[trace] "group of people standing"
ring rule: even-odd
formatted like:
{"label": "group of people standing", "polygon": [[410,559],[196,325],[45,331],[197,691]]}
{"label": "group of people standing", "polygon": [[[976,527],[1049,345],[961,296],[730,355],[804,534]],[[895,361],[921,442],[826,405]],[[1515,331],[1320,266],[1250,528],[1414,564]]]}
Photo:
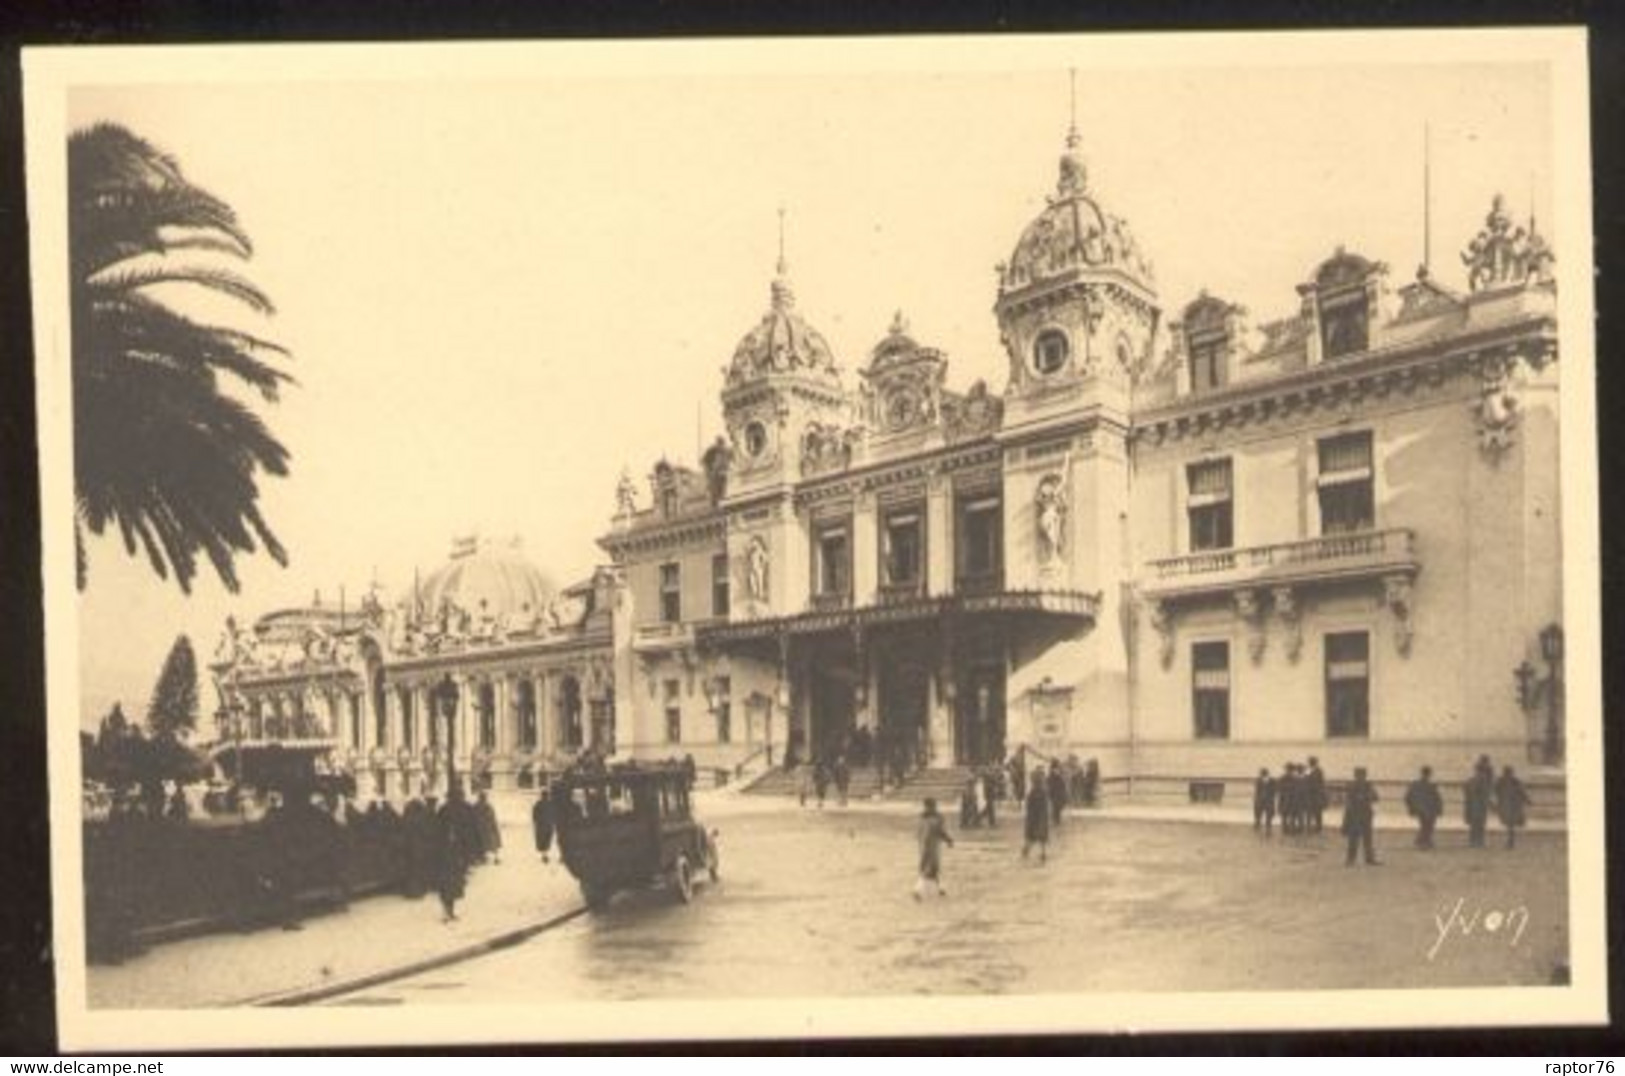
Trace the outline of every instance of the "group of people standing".
{"label": "group of people standing", "polygon": [[[1280,778],[1274,778],[1266,767],[1254,781],[1254,829],[1269,836],[1277,812],[1280,816],[1283,834],[1317,834],[1322,831],[1324,813],[1329,801],[1324,773],[1313,756],[1306,765],[1287,763]],[[1526,824],[1530,797],[1511,765],[1504,766],[1499,779],[1488,756],[1480,756],[1461,789],[1470,847],[1485,848],[1486,832],[1492,810],[1506,828],[1506,848],[1515,847],[1516,831]],[[1353,866],[1360,857],[1369,865],[1379,864],[1374,851],[1374,815],[1379,796],[1364,767],[1356,767],[1352,781],[1343,790],[1344,810],[1341,831],[1347,842],[1346,865]],[[1430,766],[1422,766],[1418,777],[1407,786],[1404,802],[1408,815],[1417,820],[1416,848],[1433,850],[1435,826],[1444,812],[1443,798]]]}
{"label": "group of people standing", "polygon": [[375,801],[360,815],[357,824],[399,855],[400,888],[403,895],[416,900],[433,891],[440,901],[443,922],[456,921],[456,904],[465,897],[468,872],[479,863],[500,862],[502,844],[501,829],[487,794],[482,790],[471,804],[458,784],[452,785],[443,804],[432,796],[411,798],[398,813],[388,801]]}
{"label": "group of people standing", "polygon": [[[1498,778],[1488,755],[1481,755],[1462,787],[1463,809],[1470,847],[1483,848],[1492,811],[1506,830],[1505,847],[1515,848],[1517,830],[1525,826],[1531,800],[1525,787],[1512,766],[1504,765]],[[1419,776],[1407,789],[1406,806],[1408,814],[1419,822],[1415,843],[1418,848],[1429,849],[1434,847],[1433,833],[1438,819],[1443,815],[1443,802],[1437,786],[1433,781],[1431,767],[1423,766]]]}
{"label": "group of people standing", "polygon": [[1323,829],[1324,813],[1328,803],[1325,776],[1316,757],[1310,757],[1305,764],[1286,762],[1279,778],[1272,776],[1268,768],[1261,769],[1254,785],[1254,828],[1267,835],[1272,833],[1275,817],[1279,815],[1283,834],[1321,833]]}

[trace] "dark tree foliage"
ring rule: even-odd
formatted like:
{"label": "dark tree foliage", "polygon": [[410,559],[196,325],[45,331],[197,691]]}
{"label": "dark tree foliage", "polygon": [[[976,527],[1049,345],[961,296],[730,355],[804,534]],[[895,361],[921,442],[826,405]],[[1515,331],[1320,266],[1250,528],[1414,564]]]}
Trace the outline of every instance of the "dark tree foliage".
{"label": "dark tree foliage", "polygon": [[246,388],[272,403],[289,377],[269,361],[288,356],[284,348],[238,329],[198,321],[158,297],[225,296],[261,316],[273,313],[272,303],[259,288],[229,267],[252,256],[252,244],[229,205],[186,180],[175,160],[120,125],[100,124],[73,133],[68,146],[73,398],[79,586],[86,585],[83,527],[98,535],[113,523],[131,555],[142,548],[155,571],[189,593],[202,554],[230,591],[239,590],[234,557],[262,548],[281,564],[287,555],[259,511],[259,474],[286,475],[290,455],[249,405],[226,390]]}
{"label": "dark tree foliage", "polygon": [[149,706],[147,726],[154,738],[174,738],[181,730],[191,731],[196,728],[199,706],[198,674],[194,652],[188,637],[183,634],[176,639],[164,663]]}

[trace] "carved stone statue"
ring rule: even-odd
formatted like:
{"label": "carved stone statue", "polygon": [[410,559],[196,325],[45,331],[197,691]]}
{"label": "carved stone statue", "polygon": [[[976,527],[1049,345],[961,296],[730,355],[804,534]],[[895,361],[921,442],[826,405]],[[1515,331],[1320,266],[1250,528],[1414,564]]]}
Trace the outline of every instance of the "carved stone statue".
{"label": "carved stone statue", "polygon": [[628,471],[623,470],[616,487],[617,517],[627,517],[636,513],[636,488]]}
{"label": "carved stone statue", "polygon": [[1064,551],[1064,540],[1068,508],[1065,481],[1062,475],[1051,474],[1045,476],[1039,483],[1035,498],[1036,516],[1041,558],[1044,562],[1051,562],[1061,557]]}
{"label": "carved stone statue", "polygon": [[729,441],[720,435],[702,457],[702,464],[706,475],[709,495],[713,504],[720,502],[726,493],[728,474],[731,466],[733,451]]}
{"label": "carved stone statue", "polygon": [[1472,406],[1476,414],[1480,449],[1493,456],[1511,445],[1518,417],[1518,401],[1513,389],[1511,374],[1513,364],[1511,360],[1495,357],[1483,359],[1480,371],[1480,396]]}
{"label": "carved stone statue", "polygon": [[1469,289],[1475,291],[1522,282],[1534,275],[1540,280],[1548,273],[1552,258],[1550,250],[1543,239],[1514,224],[1506,209],[1504,196],[1496,194],[1485,220],[1484,227],[1470,243],[1461,258],[1468,271]]}
{"label": "carved stone statue", "polygon": [[767,601],[768,577],[770,558],[766,542],[760,535],[752,538],[747,551],[747,587],[750,597],[757,601]]}

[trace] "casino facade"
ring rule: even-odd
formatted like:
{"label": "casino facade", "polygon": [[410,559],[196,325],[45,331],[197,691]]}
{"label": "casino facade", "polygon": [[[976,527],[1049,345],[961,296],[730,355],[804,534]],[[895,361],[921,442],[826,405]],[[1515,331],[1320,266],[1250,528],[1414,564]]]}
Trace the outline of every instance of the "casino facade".
{"label": "casino facade", "polygon": [[623,476],[594,578],[558,591],[510,544],[463,541],[447,564],[387,607],[373,594],[356,610],[294,609],[227,632],[212,668],[222,697],[222,734],[308,745],[392,797],[444,778],[443,712],[454,714],[457,768],[512,788],[591,743],[618,758],[692,755],[701,767],[746,777],[785,757],[840,749],[859,730],[909,749],[927,769],[948,770],[1004,759],[1013,750],[1098,759],[1109,792],[1199,800],[1235,795],[1258,769],[1315,754],[1334,778],[1364,764],[1381,781],[1405,780],[1424,762],[1449,775],[1485,753],[1560,785],[1565,744],[1558,677],[1562,620],[1556,297],[1547,243],[1496,200],[1463,254],[1470,288],[1458,293],[1421,272],[1397,284],[1384,263],[1339,247],[1307,272],[1280,316],[1260,321],[1222,295],[1160,296],[1147,254],[1091,189],[1075,131],[1068,136],[1053,194],[999,266],[994,311],[1009,366],[1005,384],[950,387],[948,358],[897,316],[851,375],[801,311],[781,260],[762,319],[739,340],[720,386],[726,430],[692,467],[660,458],[643,488]]}

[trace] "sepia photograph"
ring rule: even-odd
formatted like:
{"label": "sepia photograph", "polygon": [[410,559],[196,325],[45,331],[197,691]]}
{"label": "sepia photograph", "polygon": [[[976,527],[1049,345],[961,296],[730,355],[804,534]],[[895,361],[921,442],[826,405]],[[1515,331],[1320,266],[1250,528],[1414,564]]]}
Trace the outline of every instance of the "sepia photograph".
{"label": "sepia photograph", "polygon": [[23,56],[39,408],[59,1030],[65,1048],[112,1049],[1595,1023],[1606,1022],[1591,215],[1584,31],[1478,31],[26,49]]}

